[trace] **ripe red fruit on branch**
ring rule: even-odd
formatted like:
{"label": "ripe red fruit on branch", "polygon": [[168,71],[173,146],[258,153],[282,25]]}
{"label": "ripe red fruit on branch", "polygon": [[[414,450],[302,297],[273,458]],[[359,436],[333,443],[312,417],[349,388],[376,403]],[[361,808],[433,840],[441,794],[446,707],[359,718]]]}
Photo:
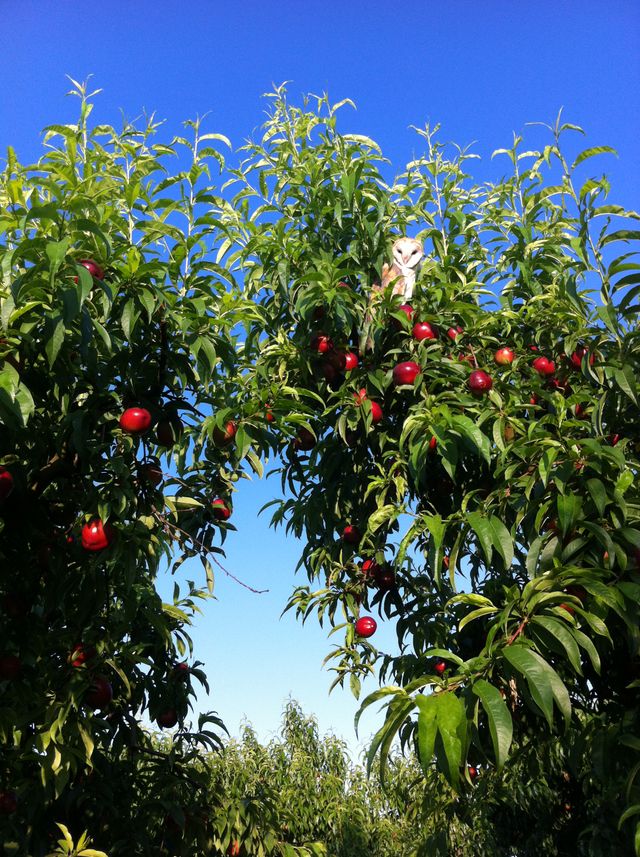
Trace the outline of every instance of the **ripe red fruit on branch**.
{"label": "ripe red fruit on branch", "polygon": [[233,840],[230,844],[227,849],[227,853],[228,857],[238,857],[240,854],[240,848],[241,848],[239,840]]}
{"label": "ripe red fruit on branch", "polygon": [[108,706],[113,698],[113,690],[111,685],[107,679],[103,676],[96,676],[93,680],[84,697],[85,703],[94,710],[98,709],[102,710]]}
{"label": "ripe red fruit on branch", "polygon": [[427,322],[419,322],[414,325],[412,331],[413,338],[419,341],[430,339],[437,339],[437,331]]}
{"label": "ripe red fruit on branch", "polygon": [[[382,420],[383,414],[381,406],[377,402],[371,401],[371,413],[372,421],[375,425]],[[353,393],[354,400],[359,407],[364,401],[369,399],[365,388],[361,388],[358,393]]]}
{"label": "ripe red fruit on branch", "polygon": [[317,353],[324,354],[334,350],[333,340],[327,335],[319,332],[312,336],[310,343],[311,350],[317,351]]}
{"label": "ripe red fruit on branch", "polygon": [[381,567],[376,561],[371,559],[367,559],[362,563],[361,570],[363,575],[368,579],[372,581],[375,580],[375,576],[377,572]]}
{"label": "ripe red fruit on branch", "polygon": [[176,710],[171,708],[164,711],[158,715],[157,720],[158,725],[162,728],[172,728],[178,723],[178,716]]}
{"label": "ripe red fruit on branch", "polygon": [[484,370],[474,370],[470,375],[468,381],[468,386],[471,392],[475,395],[483,395],[491,389],[493,384],[490,376]]}
{"label": "ripe red fruit on branch", "polygon": [[160,421],[157,425],[156,430],[156,435],[159,446],[171,447],[176,444],[182,435],[183,427],[182,423],[177,417]]}
{"label": "ripe red fruit on branch", "polygon": [[115,532],[110,524],[102,522],[101,518],[95,518],[84,525],[81,531],[81,542],[84,549],[90,551],[99,551],[108,547],[113,541],[115,537]]}
{"label": "ripe red fruit on branch", "polygon": [[155,486],[157,486],[162,482],[164,474],[158,462],[153,461],[149,461],[143,463],[139,469],[139,473],[143,479]]}
{"label": "ripe red fruit on branch", "polygon": [[398,307],[398,311],[405,313],[410,322],[411,321],[414,313],[413,307],[409,304],[404,304]]}
{"label": "ripe red fruit on branch", "polygon": [[394,383],[398,386],[403,385],[410,385],[414,384],[415,380],[421,371],[420,365],[413,361],[406,361],[398,364],[394,367],[392,375]]}
{"label": "ripe red fruit on branch", "polygon": [[0,815],[8,816],[16,812],[18,805],[17,795],[14,791],[8,790],[0,790]]}
{"label": "ripe red fruit on branch", "polygon": [[555,373],[555,366],[554,362],[543,356],[533,359],[532,366],[537,373],[542,377],[549,377]]}
{"label": "ripe red fruit on branch", "polygon": [[78,643],[73,649],[69,658],[71,666],[75,668],[81,667],[88,662],[94,659],[97,653],[95,647],[91,645],[86,645],[82,643]]}
{"label": "ripe red fruit on branch", "polygon": [[434,666],[434,670],[438,675],[442,676],[447,669],[447,665],[445,661],[441,659],[436,661]]}
{"label": "ripe red fruit on branch", "polygon": [[595,364],[595,354],[589,354],[589,350],[583,346],[578,346],[574,352],[571,355],[569,359],[573,367],[578,370],[581,368],[583,358],[588,355],[589,366]]}
{"label": "ripe red fruit on branch", "polygon": [[238,429],[237,423],[234,420],[230,420],[226,422],[224,429],[217,426],[212,430],[212,439],[217,446],[227,446],[233,441]]}
{"label": "ripe red fruit on branch", "polygon": [[[87,269],[91,276],[96,278],[100,280],[104,280],[104,271],[102,267],[92,259],[82,259],[77,261],[79,265],[81,265]],[[75,278],[76,283],[78,278]]]}
{"label": "ripe red fruit on branch", "polygon": [[447,330],[447,336],[453,341],[455,341],[458,335],[463,332],[463,329],[460,325],[455,328],[451,327]]}
{"label": "ripe red fruit on branch", "polygon": [[315,445],[316,439],[312,432],[303,427],[298,432],[297,436],[293,439],[292,443],[295,450],[310,451]]}
{"label": "ripe red fruit on branch", "polygon": [[437,445],[437,438],[434,436],[432,436],[429,442],[429,451],[432,451],[436,449]]}
{"label": "ripe red fruit on branch", "polygon": [[188,681],[190,673],[190,668],[188,664],[184,662],[180,662],[175,665],[172,670],[171,675],[176,681]]}
{"label": "ripe red fruit on branch", "polygon": [[0,500],[5,500],[11,493],[14,486],[14,480],[11,472],[4,467],[0,467]]}
{"label": "ripe red fruit on branch", "polygon": [[364,616],[358,619],[355,624],[355,631],[356,635],[365,638],[371,637],[375,632],[377,628],[377,623],[372,617]]}
{"label": "ripe red fruit on branch", "polygon": [[355,545],[359,543],[362,537],[361,533],[357,525],[348,525],[343,529],[342,536],[342,540],[346,543]]}
{"label": "ripe red fruit on branch", "polygon": [[215,518],[220,521],[225,521],[229,519],[231,512],[224,499],[220,498],[217,498],[211,501],[212,513]]}
{"label": "ripe red fruit on branch", "polygon": [[151,414],[146,408],[136,407],[132,407],[125,410],[120,418],[119,423],[123,431],[130,434],[141,434],[147,431],[151,425]]}
{"label": "ripe red fruit on branch", "polygon": [[352,352],[346,352],[344,355],[344,367],[345,371],[351,371],[357,367],[359,363],[358,357],[356,353]]}
{"label": "ripe red fruit on branch", "polygon": [[22,669],[22,664],[20,659],[18,656],[10,654],[2,654],[0,657],[0,681],[12,681],[16,679],[20,676]]}
{"label": "ripe red fruit on branch", "polygon": [[501,365],[510,365],[513,361],[515,357],[515,353],[512,348],[506,347],[502,347],[495,352],[494,357],[496,364]]}
{"label": "ripe red fruit on branch", "polygon": [[474,766],[469,766],[468,768],[468,772],[469,776],[472,781],[476,779],[477,778],[479,773],[476,767]]}
{"label": "ripe red fruit on branch", "polygon": [[394,588],[396,584],[395,572],[385,564],[374,570],[374,579],[378,589],[382,592],[387,592]]}

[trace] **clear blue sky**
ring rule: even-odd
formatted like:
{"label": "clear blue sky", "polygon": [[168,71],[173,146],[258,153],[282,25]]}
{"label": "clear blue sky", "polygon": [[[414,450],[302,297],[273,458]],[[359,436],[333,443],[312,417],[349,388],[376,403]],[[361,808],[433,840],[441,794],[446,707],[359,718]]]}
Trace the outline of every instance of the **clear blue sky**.
{"label": "clear blue sky", "polygon": [[[227,134],[237,146],[262,123],[264,104],[260,96],[275,83],[290,80],[289,94],[328,91],[332,101],[351,97],[359,109],[343,112],[343,130],[372,136],[399,170],[421,147],[410,125],[440,122],[443,137],[463,145],[477,140],[474,150],[484,158],[473,167],[477,179],[498,178],[503,166],[488,157],[495,148],[510,145],[513,131],[526,133],[534,144],[541,142],[540,130],[523,127],[532,120],[552,123],[562,106],[565,118],[586,128],[585,145],[613,145],[620,158],[605,157],[595,169],[610,174],[613,201],[637,209],[640,186],[637,164],[640,135],[640,4],[635,0],[542,0],[530,4],[507,0],[394,0],[256,1],[188,0],[184,3],[112,0],[1,0],[3,49],[0,53],[0,154],[10,143],[24,162],[37,157],[44,125],[75,120],[77,101],[63,98],[69,87],[65,73],[81,81],[91,74],[93,87],[102,89],[92,118],[118,124],[121,108],[129,119],[138,116],[143,108],[166,120],[166,137],[181,130],[180,121],[210,111],[208,129]],[[218,575],[217,601],[208,603],[194,633],[199,658],[205,662],[212,684],[211,699],[201,699],[201,709],[216,708],[234,733],[245,714],[265,738],[277,728],[283,701],[291,694],[319,718],[321,728],[341,734],[354,746],[352,719],[357,706],[347,692],[327,695],[330,676],[319,667],[331,644],[312,621],[303,629],[289,615],[277,621],[293,581],[298,545],[268,530],[266,518],[256,522],[256,511],[271,495],[267,485],[246,484],[236,498],[234,519],[239,531],[228,539],[228,568],[256,588],[270,588],[269,595],[256,596]],[[390,628],[375,636],[386,649],[394,644]],[[364,724],[365,733],[379,721],[372,715]]]}

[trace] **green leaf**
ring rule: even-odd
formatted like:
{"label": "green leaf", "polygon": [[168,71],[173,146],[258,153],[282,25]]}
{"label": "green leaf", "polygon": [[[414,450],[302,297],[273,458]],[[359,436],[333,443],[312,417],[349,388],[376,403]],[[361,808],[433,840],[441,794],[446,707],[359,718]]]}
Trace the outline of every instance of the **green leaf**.
{"label": "green leaf", "polygon": [[[466,714],[463,701],[450,691],[436,694],[416,696],[415,701],[419,709],[418,724],[418,745],[420,762],[425,774],[429,773],[432,761],[435,753],[440,768],[450,783],[455,786],[459,778],[467,727]],[[435,744],[439,737],[439,747]]]}
{"label": "green leaf", "polygon": [[506,761],[513,738],[513,724],[510,712],[499,690],[493,685],[483,679],[478,679],[472,686],[473,692],[478,696],[487,715],[497,769],[501,769]]}
{"label": "green leaf", "polygon": [[600,146],[596,147],[592,147],[582,151],[575,159],[571,167],[572,171],[580,164],[587,159],[600,154],[610,153],[611,154],[617,155],[616,150],[608,146]]}
{"label": "green leaf", "polygon": [[534,616],[531,621],[532,626],[538,626],[546,630],[551,637],[564,651],[575,672],[582,675],[581,660],[578,645],[573,635],[569,625],[561,620],[545,616]]}
{"label": "green leaf", "polygon": [[493,530],[488,519],[479,512],[473,511],[467,513],[466,517],[469,524],[477,536],[486,558],[487,565],[491,562],[493,547]]}
{"label": "green leaf", "polygon": [[623,369],[615,369],[614,376],[616,382],[618,386],[631,400],[635,404],[637,404],[636,389],[636,382],[632,366],[630,364],[626,364]]}
{"label": "green leaf", "polygon": [[579,497],[573,494],[567,494],[563,495],[559,495],[557,499],[557,504],[558,517],[561,529],[562,535],[566,536],[573,527],[577,518],[581,505],[581,501]]}
{"label": "green leaf", "polygon": [[494,606],[485,606],[472,611],[461,619],[458,625],[458,631],[462,630],[466,625],[478,618],[498,612],[498,608]]}
{"label": "green leaf", "polygon": [[608,498],[606,490],[601,480],[594,478],[586,480],[586,485],[600,516],[602,516],[608,502]]}
{"label": "green leaf", "polygon": [[555,670],[541,657],[523,644],[516,643],[509,646],[505,646],[502,652],[503,657],[519,672],[524,676],[527,682],[527,686],[532,698],[543,714],[549,726],[553,725],[553,701],[555,700],[567,723],[570,719],[571,705],[567,689]]}
{"label": "green leaf", "polygon": [[380,528],[383,524],[395,519],[399,515],[399,510],[397,506],[392,504],[388,504],[378,509],[369,517],[368,525],[369,531],[374,532]]}
{"label": "green leaf", "polygon": [[507,568],[511,566],[514,555],[513,540],[511,534],[502,521],[496,515],[489,517],[489,522],[492,544],[498,551],[502,557]]}
{"label": "green leaf", "polygon": [[50,369],[52,367],[59,353],[65,338],[65,325],[62,316],[54,316],[47,325],[45,351],[49,364]]}
{"label": "green leaf", "polygon": [[452,692],[446,692],[435,695],[437,711],[437,721],[439,737],[444,752],[444,756],[438,753],[439,766],[445,775],[450,784],[455,787],[459,781],[460,771],[463,761],[467,728],[466,712],[462,700]]}

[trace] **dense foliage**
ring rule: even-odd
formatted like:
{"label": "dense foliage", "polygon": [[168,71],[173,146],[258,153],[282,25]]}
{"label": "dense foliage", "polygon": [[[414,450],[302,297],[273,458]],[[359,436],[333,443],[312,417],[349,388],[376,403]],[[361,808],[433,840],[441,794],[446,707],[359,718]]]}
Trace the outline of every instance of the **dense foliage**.
{"label": "dense foliage", "polygon": [[[24,168],[10,148],[1,181],[0,410],[1,616],[4,632],[0,657],[0,829],[7,852],[44,855],[62,822],[73,835],[59,850],[72,854],[84,829],[108,853],[301,854],[361,847],[306,816],[307,785],[287,785],[255,744],[255,765],[270,769],[267,783],[243,755],[243,773],[198,760],[219,743],[220,721],[187,728],[194,681],[205,683],[186,634],[228,529],[233,489],[247,467],[260,475],[266,456],[277,462],[284,496],[273,501],[273,522],[304,538],[302,564],[312,585],[297,587],[288,606],[305,618],[315,612],[344,635],[327,660],[357,696],[369,673],[391,682],[362,703],[384,702],[387,714],[370,748],[369,762],[401,792],[412,765],[388,760],[395,738],[416,753],[423,774],[409,829],[400,824],[403,852],[427,854],[475,853],[622,854],[640,850],[638,704],[639,499],[636,479],[640,449],[637,393],[640,268],[634,248],[638,215],[606,201],[608,182],[584,172],[606,146],[566,155],[565,136],[580,130],[558,119],[540,150],[523,151],[520,137],[505,151],[511,174],[495,183],[475,185],[468,174],[471,152],[443,146],[430,127],[418,132],[427,151],[395,179],[373,140],[337,132],[337,108],[321,97],[294,108],[279,88],[261,138],[242,147],[239,167],[229,167],[218,149],[229,141],[189,121],[188,134],[161,145],[152,116],[143,128],[88,127],[91,103],[80,84],[80,120],[45,131],[46,155]],[[410,307],[385,292],[372,310],[368,299],[395,237],[407,232],[424,242],[425,258]],[[172,604],[162,604],[154,585],[162,563],[200,556],[206,583],[177,586]],[[400,655],[381,653],[361,621],[372,610],[396,626]],[[345,789],[344,766],[318,752],[310,757]],[[144,717],[178,733],[159,745],[142,726]],[[255,818],[243,789],[261,787]],[[292,794],[288,806],[277,804],[277,781]],[[411,362],[409,376],[393,370]]]}
{"label": "dense foliage", "polygon": [[[274,413],[302,426],[280,469],[288,493],[278,505],[273,518],[304,539],[303,567],[320,588],[298,587],[289,605],[305,618],[313,612],[344,629],[344,641],[328,657],[341,683],[348,679],[357,695],[362,675],[377,670],[393,684],[371,694],[362,705],[385,700],[387,717],[371,745],[370,760],[379,752],[383,768],[394,737],[414,746],[427,776],[435,764],[456,791],[472,788],[467,762],[484,770],[550,752],[562,759],[562,778],[550,788],[569,790],[574,849],[595,855],[629,850],[638,798],[638,617],[640,545],[638,471],[639,268],[633,244],[640,234],[628,226],[638,215],[606,202],[608,183],[583,171],[606,146],[577,152],[570,163],[561,146],[564,135],[581,130],[558,119],[541,150],[523,151],[520,137],[503,155],[513,172],[496,184],[474,185],[467,174],[470,152],[443,147],[429,127],[420,133],[428,150],[390,184],[383,175],[384,162],[375,142],[336,131],[336,110],[320,98],[315,109],[291,107],[279,90],[262,140],[247,146],[233,210],[243,213],[239,257],[263,317],[253,326],[256,389],[268,387]],[[426,257],[410,307],[387,293],[370,320],[368,296],[395,235],[410,231],[425,243]],[[383,655],[353,621],[372,608],[396,626],[401,655]],[[417,378],[399,378],[395,367],[411,360]],[[344,354],[359,349],[356,368],[345,367]],[[412,325],[430,323],[434,336],[422,337]]]}

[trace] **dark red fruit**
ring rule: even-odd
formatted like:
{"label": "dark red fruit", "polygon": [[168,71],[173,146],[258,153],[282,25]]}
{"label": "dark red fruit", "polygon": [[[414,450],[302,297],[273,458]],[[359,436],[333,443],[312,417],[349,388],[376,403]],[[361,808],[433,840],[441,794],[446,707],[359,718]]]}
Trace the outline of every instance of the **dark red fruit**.
{"label": "dark red fruit", "polygon": [[371,637],[375,632],[377,628],[377,622],[372,617],[364,616],[358,619],[355,624],[355,631],[356,635],[365,638]]}
{"label": "dark red fruit", "polygon": [[496,364],[501,365],[510,365],[513,361],[515,357],[515,353],[512,348],[506,347],[502,347],[495,352],[494,357]]}
{"label": "dark red fruit", "polygon": [[472,781],[476,779],[478,777],[479,773],[476,767],[474,766],[469,766],[468,768],[468,772],[469,776]]}
{"label": "dark red fruit", "polygon": [[363,576],[373,581],[375,578],[376,571],[381,567],[376,561],[371,559],[366,559],[362,564],[361,569]]}
{"label": "dark red fruit", "polygon": [[82,643],[78,643],[73,649],[69,658],[71,666],[75,668],[78,668],[91,661],[95,658],[97,653],[95,647],[91,645],[86,645]]}
{"label": "dark red fruit", "polygon": [[353,352],[346,352],[344,356],[344,367],[345,371],[351,371],[357,367],[359,363],[358,356]]}
{"label": "dark red fruit", "polygon": [[432,451],[436,449],[437,445],[437,438],[434,436],[432,436],[429,442],[429,451]]}
{"label": "dark red fruit", "polygon": [[418,341],[428,340],[437,338],[437,332],[432,325],[427,322],[417,322],[412,329],[412,337]]}
{"label": "dark red fruit", "polygon": [[4,467],[0,467],[0,501],[8,498],[12,491],[14,486],[14,480],[11,472]]}
{"label": "dark red fruit", "polygon": [[555,366],[554,362],[543,356],[533,359],[532,366],[537,373],[542,377],[549,377],[555,373]]}
{"label": "dark red fruit", "polygon": [[404,304],[398,307],[398,311],[405,313],[410,322],[414,314],[414,308],[409,304]]}
{"label": "dark red fruit", "polygon": [[356,525],[348,525],[343,529],[342,536],[342,540],[346,543],[355,545],[359,543],[362,537],[361,533],[359,529]]}
{"label": "dark red fruit", "polygon": [[310,451],[315,445],[316,439],[312,432],[305,428],[301,428],[298,432],[297,436],[293,439],[292,443],[295,450]]}
{"label": "dark red fruit", "polygon": [[228,420],[224,428],[216,426],[212,432],[212,438],[215,444],[220,447],[228,446],[234,439],[238,429],[237,423],[233,420]]}
{"label": "dark red fruit", "polygon": [[572,365],[577,370],[581,369],[583,358],[588,355],[589,366],[595,364],[595,355],[589,353],[589,350],[583,346],[578,346],[569,358]]}
{"label": "dark red fruit", "polygon": [[108,547],[113,541],[115,537],[115,532],[109,523],[104,524],[100,518],[95,518],[83,526],[81,533],[81,538],[82,546],[85,550],[92,551],[99,551]]}
{"label": "dark red fruit", "polygon": [[91,275],[91,276],[100,280],[104,280],[104,271],[102,267],[92,259],[82,259],[78,260],[78,264],[86,268]]}
{"label": "dark red fruit", "polygon": [[215,518],[220,521],[227,521],[231,515],[231,511],[224,499],[221,498],[217,498],[211,501],[212,513]]}
{"label": "dark red fruit", "polygon": [[455,328],[451,327],[447,330],[447,336],[453,341],[455,341],[458,335],[463,332],[463,328],[459,326]]}
{"label": "dark red fruit", "polygon": [[333,341],[328,335],[319,332],[313,335],[310,341],[310,348],[318,353],[323,354],[333,351],[334,347]]}
{"label": "dark red fruit", "polygon": [[10,654],[2,654],[0,657],[0,681],[12,681],[18,678],[22,671],[22,662],[18,656]]}
{"label": "dark red fruit", "polygon": [[447,669],[447,665],[445,661],[441,659],[436,661],[434,666],[434,670],[438,675],[442,676]]}
{"label": "dark red fruit", "polygon": [[492,387],[493,383],[491,377],[484,370],[475,370],[470,375],[468,381],[468,386],[471,392],[475,395],[482,395],[488,392]]}
{"label": "dark red fruit", "polygon": [[270,406],[267,406],[265,410],[265,418],[268,423],[271,423],[275,421],[275,417]]}
{"label": "dark red fruit", "polygon": [[152,420],[150,412],[146,408],[136,407],[132,407],[125,410],[121,416],[119,422],[123,431],[130,434],[138,435],[144,433],[150,428]]}
{"label": "dark red fruit", "polygon": [[377,586],[380,591],[385,592],[389,591],[395,587],[396,581],[395,575],[392,569],[391,569],[385,564],[374,570],[374,579]]}
{"label": "dark red fruit", "polygon": [[156,426],[156,435],[158,444],[165,447],[171,447],[175,445],[181,437],[183,429],[182,423],[178,418],[174,418],[160,421]]}
{"label": "dark red fruit", "polygon": [[406,361],[398,364],[394,367],[392,375],[394,383],[398,386],[403,385],[413,385],[421,370],[420,366],[414,361]]}
{"label": "dark red fruit", "polygon": [[228,857],[238,857],[241,848],[239,840],[233,840],[230,844],[227,849],[227,853]]}
{"label": "dark red fruit", "polygon": [[158,462],[150,461],[142,464],[140,468],[140,475],[148,482],[157,487],[162,482],[164,474]]}
{"label": "dark red fruit", "polygon": [[157,720],[158,725],[162,728],[172,728],[178,723],[178,715],[175,709],[171,708],[164,711],[158,715]]}
{"label": "dark red fruit", "polygon": [[102,710],[110,704],[113,698],[113,690],[111,685],[107,679],[103,676],[96,676],[93,680],[84,697],[85,703],[93,710]]}
{"label": "dark red fruit", "polygon": [[0,790],[0,815],[7,816],[13,814],[17,811],[18,803],[17,796],[14,791],[6,790]]}
{"label": "dark red fruit", "polygon": [[173,678],[177,681],[188,681],[190,673],[190,668],[186,662],[180,662],[175,665],[172,670],[171,674]]}
{"label": "dark red fruit", "polygon": [[111,524],[104,524],[99,518],[95,518],[84,526],[81,533],[82,541],[82,546],[85,550],[94,551],[98,551],[108,547],[115,538],[115,533]]}
{"label": "dark red fruit", "polygon": [[[382,420],[383,416],[382,408],[377,402],[371,401],[371,411],[372,423],[377,424]],[[353,393],[354,400],[359,407],[364,401],[368,399],[367,393],[365,388],[361,388],[358,393]]]}

